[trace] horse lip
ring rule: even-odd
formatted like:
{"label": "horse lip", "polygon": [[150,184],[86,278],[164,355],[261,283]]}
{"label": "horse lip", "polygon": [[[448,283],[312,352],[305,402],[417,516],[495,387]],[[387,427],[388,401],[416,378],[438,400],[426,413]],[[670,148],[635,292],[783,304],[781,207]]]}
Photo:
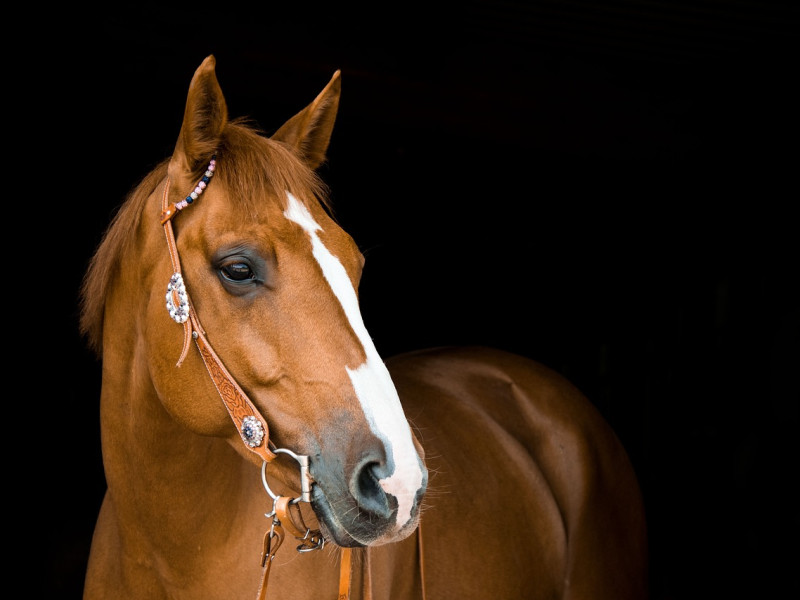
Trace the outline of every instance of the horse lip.
{"label": "horse lip", "polygon": [[326,497],[318,485],[313,485],[311,505],[314,512],[317,517],[323,537],[327,539],[331,539],[338,545],[342,547],[363,547],[367,545],[352,537],[342,525],[338,521],[334,515],[331,506]]}

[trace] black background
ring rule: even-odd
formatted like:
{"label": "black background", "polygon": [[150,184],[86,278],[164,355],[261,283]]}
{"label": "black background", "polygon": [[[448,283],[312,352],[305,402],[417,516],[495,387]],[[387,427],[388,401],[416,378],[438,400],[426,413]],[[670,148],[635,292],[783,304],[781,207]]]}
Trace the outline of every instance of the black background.
{"label": "black background", "polygon": [[85,15],[73,7],[30,18],[48,27],[32,27],[19,43],[22,83],[6,92],[23,103],[25,142],[12,149],[30,170],[20,202],[26,210],[25,253],[12,273],[42,282],[33,290],[46,308],[25,323],[25,339],[35,344],[25,362],[36,367],[26,386],[47,412],[59,439],[40,454],[27,452],[49,494],[46,596],[79,598],[92,529],[104,488],[98,429],[99,367],[77,332],[79,282],[102,232],[129,189],[174,148],[189,82],[202,58],[213,53],[231,116],[251,116],[268,134],[311,101],[339,68],[344,85],[339,116],[322,176],[330,186],[337,216],[368,256],[360,297],[366,324],[383,356],[438,344],[484,344],[519,352],[564,373],[599,407],[629,450],[645,496],[650,530],[653,599],[789,595],[797,592],[798,498],[796,488],[798,373],[797,93],[797,12],[791,2],[463,2],[411,2],[362,6],[196,3],[189,9],[144,2]]}

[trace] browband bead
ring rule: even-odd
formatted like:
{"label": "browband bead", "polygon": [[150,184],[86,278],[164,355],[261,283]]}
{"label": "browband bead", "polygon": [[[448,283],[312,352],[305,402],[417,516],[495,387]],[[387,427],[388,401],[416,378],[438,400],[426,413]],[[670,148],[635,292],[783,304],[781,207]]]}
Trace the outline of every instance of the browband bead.
{"label": "browband bead", "polygon": [[203,176],[198,182],[192,192],[179,202],[170,204],[167,208],[162,211],[161,216],[161,224],[163,225],[174,217],[178,212],[191,204],[202,194],[210,180],[213,176],[216,168],[216,155],[213,155]]}

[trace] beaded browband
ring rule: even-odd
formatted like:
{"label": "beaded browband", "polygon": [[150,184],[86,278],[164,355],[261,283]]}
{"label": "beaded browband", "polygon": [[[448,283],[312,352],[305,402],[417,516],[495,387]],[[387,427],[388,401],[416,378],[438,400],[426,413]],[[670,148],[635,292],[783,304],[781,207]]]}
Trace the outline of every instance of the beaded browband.
{"label": "beaded browband", "polygon": [[210,161],[207,169],[193,191],[180,202],[172,204],[161,212],[161,224],[163,225],[170,220],[181,210],[192,204],[204,191],[213,176],[216,169],[216,155],[213,155]]}

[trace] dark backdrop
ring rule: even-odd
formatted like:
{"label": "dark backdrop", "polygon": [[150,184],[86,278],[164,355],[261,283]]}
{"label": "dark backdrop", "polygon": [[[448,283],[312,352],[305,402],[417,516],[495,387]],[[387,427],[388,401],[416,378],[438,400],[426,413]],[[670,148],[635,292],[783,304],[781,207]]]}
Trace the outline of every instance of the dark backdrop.
{"label": "dark backdrop", "polygon": [[189,81],[203,58],[213,52],[231,116],[250,116],[270,133],[314,98],[337,68],[344,74],[340,112],[323,175],[331,187],[336,214],[368,256],[361,292],[365,322],[383,355],[435,345],[486,344],[525,354],[566,375],[594,402],[618,433],[632,458],[645,496],[650,532],[653,597],[658,599],[787,595],[796,591],[798,500],[796,488],[798,369],[797,180],[796,10],[773,2],[574,2],[411,2],[355,8],[307,5],[295,9],[224,2],[179,9],[145,1],[88,15],[74,8],[32,17],[49,23],[23,36],[22,85],[10,91],[32,110],[23,128],[36,139],[37,155],[17,151],[33,169],[22,201],[37,242],[24,247],[37,261],[13,261],[15,276],[35,277],[45,313],[24,323],[36,344],[26,362],[36,368],[27,385],[45,405],[58,441],[32,459],[47,469],[46,486],[52,493],[45,587],[49,597],[79,598],[93,524],[104,489],[98,430],[99,366],[77,334],[78,284],[103,230],[130,188],[174,147]]}

